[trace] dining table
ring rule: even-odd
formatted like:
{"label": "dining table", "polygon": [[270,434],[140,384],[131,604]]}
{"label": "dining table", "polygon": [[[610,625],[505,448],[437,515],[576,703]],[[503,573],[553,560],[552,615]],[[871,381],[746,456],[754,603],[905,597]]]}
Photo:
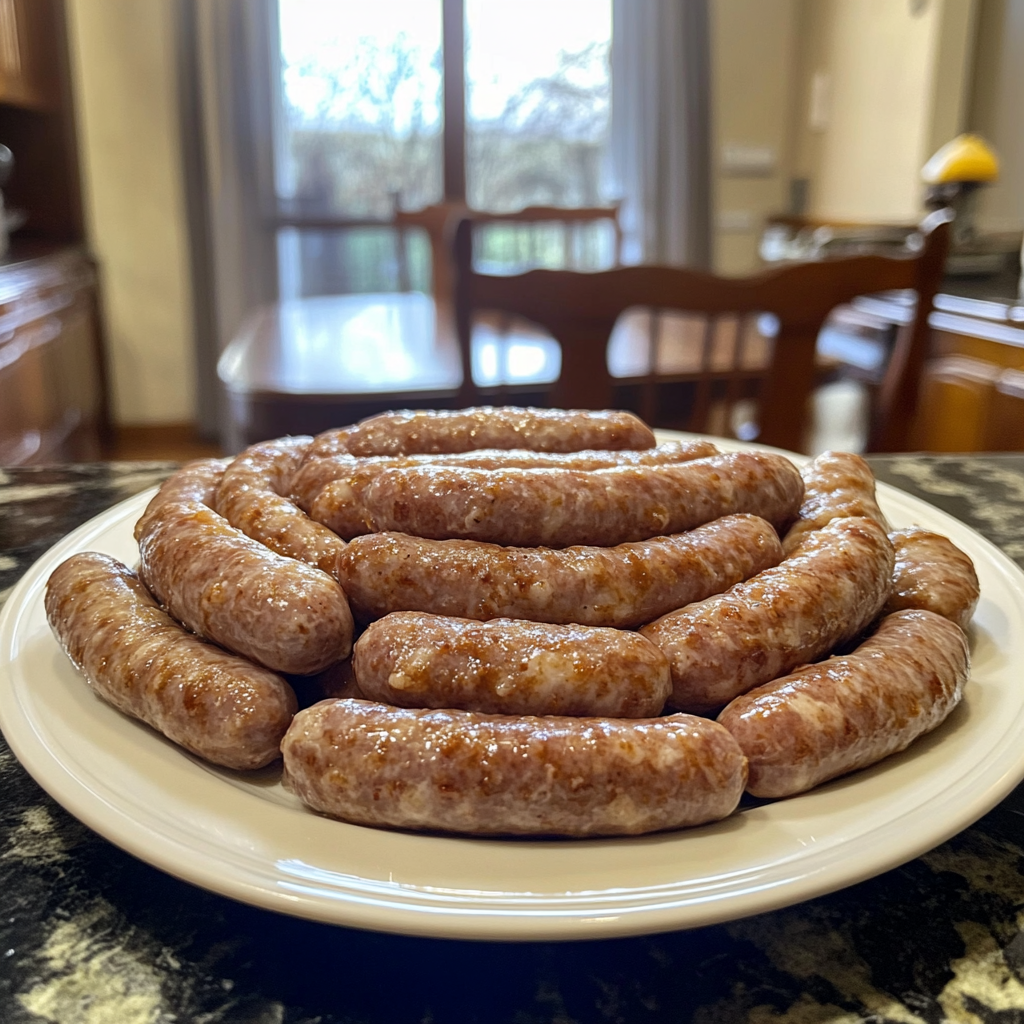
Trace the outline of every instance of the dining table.
{"label": "dining table", "polygon": [[[459,405],[463,371],[451,303],[419,292],[388,292],[289,298],[254,309],[219,356],[217,372],[226,400],[223,449],[236,453],[251,444],[286,434],[313,434],[394,408],[451,408]],[[524,319],[484,311],[475,316],[471,337],[470,367],[475,387],[495,404],[542,405],[561,370],[561,349],[553,337]],[[627,388],[654,372],[664,385],[695,380],[702,372],[705,318],[664,312],[654,328],[651,312],[637,309],[624,314],[608,341],[607,362],[612,379]],[[753,379],[765,370],[774,328],[770,314],[743,325],[741,369]],[[710,366],[727,369],[740,338],[739,320],[721,317],[714,327]]]}
{"label": "dining table", "polygon": [[[259,307],[249,315],[219,357],[217,371],[227,402],[224,448],[235,452],[255,442],[289,433],[317,433],[340,422],[353,422],[390,408],[444,408],[457,401],[463,372],[451,305],[416,291],[297,297]],[[558,343],[521,323],[511,332],[485,322],[474,329],[472,360],[474,377],[482,388],[511,387],[521,404],[538,403],[560,370]]]}
{"label": "dining table", "polygon": [[[124,851],[84,825],[44,791],[0,740],[0,1020],[7,1024],[347,1024],[351,1022],[675,1022],[764,1024],[998,1022],[1024,1021],[1024,785],[1020,785],[977,821],[917,858],[843,889],[764,913],[688,930],[589,940],[474,941],[363,930],[275,913],[189,884]],[[114,462],[0,469],[0,603],[39,556],[80,524],[166,478],[176,467],[168,462]],[[923,499],[969,525],[1024,567],[1024,454],[933,455],[911,453],[867,458],[878,479]]]}

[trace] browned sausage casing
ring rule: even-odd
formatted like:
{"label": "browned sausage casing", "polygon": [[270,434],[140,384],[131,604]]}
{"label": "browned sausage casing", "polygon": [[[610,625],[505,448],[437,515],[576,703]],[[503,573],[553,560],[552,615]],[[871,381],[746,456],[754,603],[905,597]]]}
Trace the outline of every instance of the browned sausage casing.
{"label": "browned sausage casing", "polygon": [[144,534],[163,506],[183,502],[198,502],[212,507],[217,488],[230,459],[204,459],[191,462],[182,467],[165,480],[149,503],[135,526],[134,535],[137,542]]}
{"label": "browned sausage casing", "polygon": [[635,633],[615,629],[544,624],[513,619],[495,619],[488,622],[411,612],[397,612],[372,623],[354,645],[353,664],[359,689],[367,698],[402,707],[457,709],[507,715],[550,715],[646,718],[660,714],[672,686],[666,657],[652,643]]}
{"label": "browned sausage casing", "polygon": [[211,509],[197,502],[164,505],[140,539],[141,575],[153,593],[176,619],[196,632],[273,670],[297,674],[313,674],[348,656],[351,646],[353,622],[345,595],[338,583],[319,569],[275,553],[233,527]]}
{"label": "browned sausage casing", "polygon": [[666,652],[672,669],[673,691],[668,705],[687,711],[706,712],[719,708],[740,694],[833,650],[837,645],[857,636],[877,615],[888,596],[894,559],[892,547],[882,527],[867,518],[842,518],[809,535],[794,556],[723,593],[666,615],[640,631]]}
{"label": "browned sausage casing", "polygon": [[735,809],[746,781],[746,762],[728,731],[710,720],[681,715],[639,720],[485,715],[466,711],[399,709],[358,700],[324,701],[297,714],[282,743],[286,776],[297,795],[313,809],[356,824],[461,833],[582,836],[629,835],[695,825],[726,817]]}
{"label": "browned sausage casing", "polygon": [[349,456],[347,443],[351,427],[332,428],[314,437],[306,453],[304,461],[334,458],[336,456]]}
{"label": "browned sausage casing", "polygon": [[926,609],[943,616],[966,630],[980,597],[979,581],[972,560],[947,538],[916,526],[891,532],[889,536],[895,551],[895,566],[891,593],[883,610],[885,614],[904,609]]}
{"label": "browned sausage casing", "polygon": [[297,708],[294,694],[283,678],[209,644],[185,630],[161,610],[136,575],[114,559],[98,553],[82,553],[65,560],[52,574],[47,584],[45,607],[50,625],[73,663],[83,672],[95,691],[122,712],[144,721],[186,749],[214,763],[236,769],[253,769],[268,764],[279,755],[279,744]]}
{"label": "browned sausage casing", "polygon": [[291,491],[297,503],[315,519],[346,539],[370,531],[369,517],[362,503],[362,492],[385,469],[444,464],[478,469],[561,468],[588,470],[630,465],[647,466],[696,460],[718,454],[717,448],[708,441],[685,442],[675,441],[642,451],[588,451],[569,453],[555,453],[492,449],[444,455],[422,455],[360,459],[347,455],[307,460],[292,480]]}
{"label": "browned sausage casing", "polygon": [[868,517],[888,530],[888,524],[875,499],[875,478],[867,462],[856,454],[829,451],[818,456],[801,471],[805,486],[804,497],[798,519],[784,539],[783,546],[787,554],[792,553],[808,534],[820,529],[833,519],[847,517]]}
{"label": "browned sausage casing", "polygon": [[750,762],[749,793],[761,797],[783,797],[802,792],[827,780],[867,766],[907,747],[913,740],[939,725],[959,702],[969,673],[969,655],[965,636],[958,626],[929,611],[905,611],[886,616],[875,633],[848,656],[834,657],[815,665],[809,665],[733,700],[718,719],[735,736]]}
{"label": "browned sausage casing", "polygon": [[[351,455],[362,456],[403,455],[422,453],[453,453],[485,448],[569,452],[591,449],[641,449],[655,447],[653,431],[629,412],[568,410],[504,407],[482,407],[455,411],[396,411],[373,416],[345,430],[344,446]],[[316,457],[333,445],[329,432],[315,439],[311,457]]]}
{"label": "browned sausage casing", "polygon": [[483,620],[506,617],[553,623],[631,628],[721,591],[781,561],[782,548],[771,525],[753,515],[726,516],[687,533],[610,547],[576,546],[555,550],[547,548],[513,548],[473,541],[433,541],[394,532],[354,538],[339,560],[339,577],[357,615],[365,621],[396,611],[411,610]]}
{"label": "browned sausage casing", "polygon": [[738,513],[757,514],[778,528],[796,516],[804,489],[799,472],[785,457],[769,453],[731,453],[686,463],[652,467],[620,467],[591,471],[552,469],[481,470],[436,466],[382,471],[364,492],[364,503],[377,530],[402,532],[433,539],[472,539],[506,545],[564,547],[575,544],[609,546],[688,530],[722,516]]}
{"label": "browned sausage casing", "polygon": [[299,436],[284,438],[252,446],[242,453],[226,468],[214,496],[213,506],[231,525],[280,554],[314,565],[326,572],[334,575],[338,556],[345,545],[331,530],[312,520],[289,499],[283,496],[312,438]]}

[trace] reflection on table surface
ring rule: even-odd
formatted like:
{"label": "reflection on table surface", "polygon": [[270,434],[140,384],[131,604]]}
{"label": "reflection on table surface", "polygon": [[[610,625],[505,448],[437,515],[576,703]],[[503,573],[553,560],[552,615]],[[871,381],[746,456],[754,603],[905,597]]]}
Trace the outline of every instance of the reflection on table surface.
{"label": "reflection on table surface", "polygon": [[[432,297],[419,293],[377,293],[295,299],[264,307],[251,316],[221,356],[217,373],[230,392],[243,394],[352,395],[455,392],[461,381],[460,359],[450,310],[437,307]],[[623,316],[610,340],[607,357],[611,375],[623,379],[645,376],[654,367],[659,375],[682,376],[700,371],[707,321],[702,317],[637,310]],[[544,385],[557,380],[561,359],[557,342],[526,321],[482,315],[474,326],[472,356],[473,378],[480,387]],[[745,321],[723,317],[714,324],[710,363],[715,370],[729,366],[737,354],[744,369],[756,369],[766,364],[773,326],[762,318]]]}

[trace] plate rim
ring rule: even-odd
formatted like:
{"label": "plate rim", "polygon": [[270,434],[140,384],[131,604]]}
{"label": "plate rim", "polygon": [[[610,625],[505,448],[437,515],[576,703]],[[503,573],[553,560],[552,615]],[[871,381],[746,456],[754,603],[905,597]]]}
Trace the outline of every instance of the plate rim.
{"label": "plate rim", "polygon": [[[595,939],[695,928],[777,909],[850,886],[914,859],[969,826],[1008,795],[1024,776],[1024,748],[1011,757],[1005,739],[958,780],[959,789],[973,785],[973,776],[981,772],[986,783],[980,792],[961,798],[957,813],[921,830],[905,829],[910,838],[897,847],[836,867],[835,860],[847,861],[837,846],[809,871],[801,870],[741,898],[727,894],[698,901],[649,899],[630,906],[627,892],[609,914],[610,889],[598,890],[586,900],[581,893],[564,893],[560,909],[551,893],[541,900],[548,908],[537,914],[520,904],[506,907],[448,892],[451,907],[408,899],[399,906],[373,895],[377,882],[364,878],[366,891],[305,893],[247,878],[233,878],[213,861],[173,855],[186,845],[132,818],[126,809],[76,775],[58,758],[24,715],[7,677],[18,655],[19,626],[27,618],[51,568],[107,530],[125,523],[142,508],[155,489],[148,489],[106,509],[61,539],[30,567],[14,587],[0,613],[0,724],[11,750],[35,781],[66,809],[107,840],[174,877],[235,900],[302,918],[388,933],[449,938],[512,941]],[[907,503],[971,536],[971,544],[985,552],[987,568],[1000,574],[1024,594],[1024,571],[996,546],[971,527],[923,499],[879,481],[881,503]],[[416,837],[463,844],[522,844],[517,840]],[[627,845],[646,838],[566,842]],[[892,821],[880,822],[871,832],[892,830]],[[913,807],[911,815],[922,815],[927,804]],[[658,834],[685,840],[686,832]],[[756,449],[757,445],[735,444],[735,448]],[[809,459],[785,453],[800,463]]]}

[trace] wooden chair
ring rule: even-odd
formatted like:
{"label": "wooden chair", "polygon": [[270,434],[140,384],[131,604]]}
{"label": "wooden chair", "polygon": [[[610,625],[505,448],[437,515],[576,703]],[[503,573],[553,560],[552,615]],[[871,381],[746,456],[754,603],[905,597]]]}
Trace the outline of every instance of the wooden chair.
{"label": "wooden chair", "polygon": [[[860,295],[894,289],[913,289],[919,295],[915,322],[897,341],[881,387],[869,451],[905,450],[916,408],[918,379],[928,350],[928,319],[948,248],[949,212],[937,211],[922,224],[923,242],[918,252],[895,256],[863,255],[785,266],[743,279],[730,279],[688,269],[651,266],[624,267],[596,273],[538,270],[511,277],[486,276],[472,269],[472,221],[463,218],[454,230],[455,318],[464,375],[459,399],[467,406],[495,399],[493,391],[482,391],[473,381],[471,365],[471,327],[477,311],[492,310],[526,318],[552,335],[561,346],[561,371],[547,398],[554,407],[603,408],[611,406],[626,384],[632,386],[633,406],[656,424],[708,432],[711,411],[752,398],[758,403],[756,440],[794,450],[802,448],[808,402],[815,380],[815,343],[822,324],[833,308]],[[667,381],[658,371],[656,337],[647,373],[628,382],[611,377],[607,363],[608,340],[623,313],[636,308],[701,315],[704,326],[697,371],[671,379],[689,386],[689,406],[685,418],[668,422],[660,415],[658,391]],[[745,325],[755,321],[765,325],[766,313],[774,328],[765,365],[754,374],[744,365]],[[722,363],[722,346],[716,344],[721,320],[741,321],[727,366]]]}
{"label": "wooden chair", "polygon": [[[593,225],[606,220],[613,230],[613,265],[620,265],[623,235],[619,217],[620,203],[603,206],[568,208],[545,206],[532,206],[509,212],[474,211],[462,203],[444,202],[413,211],[396,210],[394,214],[396,237],[399,290],[409,290],[409,277],[407,256],[409,231],[423,229],[429,238],[433,270],[432,292],[441,302],[451,298],[453,287],[452,249],[448,232],[460,217],[471,219],[478,229],[502,224],[534,229],[530,240],[535,241],[537,227],[550,224],[560,226],[561,262],[564,268],[573,267],[572,252],[577,248],[583,232]],[[538,262],[535,249],[532,262]]]}

